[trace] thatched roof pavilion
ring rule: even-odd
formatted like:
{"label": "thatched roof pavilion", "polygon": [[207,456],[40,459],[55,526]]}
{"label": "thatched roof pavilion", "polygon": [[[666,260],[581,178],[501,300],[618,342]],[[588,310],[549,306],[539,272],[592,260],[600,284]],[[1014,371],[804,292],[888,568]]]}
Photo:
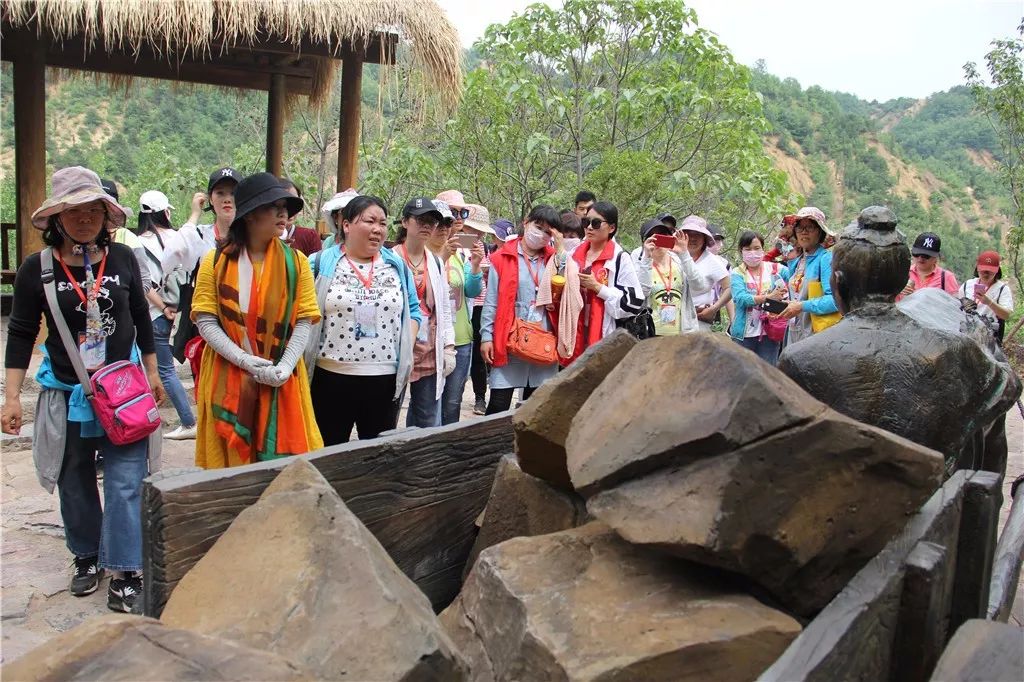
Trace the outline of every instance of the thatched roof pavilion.
{"label": "thatched roof pavilion", "polygon": [[339,143],[338,188],[356,185],[362,63],[393,64],[399,40],[409,41],[413,63],[422,71],[433,88],[451,101],[461,88],[461,52],[457,31],[434,0],[0,0],[0,58],[13,62],[18,230],[18,259],[42,246],[28,219],[31,213],[43,200],[46,188],[45,157],[45,67],[94,71],[118,78],[144,77],[268,91],[267,170],[280,174],[285,105],[290,96],[307,96],[313,106],[328,98],[339,64],[342,72]]}

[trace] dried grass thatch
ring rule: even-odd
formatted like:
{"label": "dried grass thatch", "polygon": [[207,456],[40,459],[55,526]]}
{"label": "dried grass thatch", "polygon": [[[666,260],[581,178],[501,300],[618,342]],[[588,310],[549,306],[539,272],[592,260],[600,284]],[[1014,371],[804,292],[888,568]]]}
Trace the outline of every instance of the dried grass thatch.
{"label": "dried grass thatch", "polygon": [[[428,81],[453,105],[461,88],[461,47],[457,31],[435,0],[0,0],[0,9],[6,22],[18,27],[35,23],[38,30],[46,30],[59,40],[82,36],[88,46],[101,45],[106,51],[137,54],[142,46],[148,46],[159,54],[215,58],[213,45],[255,47],[268,36],[299,47],[303,39],[329,46],[338,56],[345,46],[366,47],[376,33],[392,32],[409,42],[413,63],[424,71]],[[338,62],[326,59],[317,67],[311,101],[316,102],[328,96]]]}

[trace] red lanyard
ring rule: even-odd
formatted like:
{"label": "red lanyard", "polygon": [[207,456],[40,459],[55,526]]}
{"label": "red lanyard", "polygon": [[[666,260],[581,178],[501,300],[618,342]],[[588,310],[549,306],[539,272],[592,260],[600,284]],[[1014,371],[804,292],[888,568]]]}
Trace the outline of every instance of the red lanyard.
{"label": "red lanyard", "polygon": [[349,261],[351,269],[363,286],[367,289],[372,289],[373,277],[375,263],[375,259],[371,257],[371,261],[368,276],[364,279],[355,262],[353,262],[343,251],[343,256]]}
{"label": "red lanyard", "polygon": [[[88,305],[88,299],[86,295],[82,290],[76,280],[58,252],[54,250],[57,259],[60,263],[68,279],[81,300],[84,304]],[[100,263],[98,276],[96,276],[92,292],[91,293],[93,298],[97,297],[102,284],[105,268],[107,254],[105,251]]]}
{"label": "red lanyard", "polygon": [[652,261],[654,268],[662,282],[666,291],[667,291],[672,289],[673,275],[673,269],[672,260],[670,256],[669,261],[668,276],[667,281],[656,263]]}
{"label": "red lanyard", "polygon": [[539,287],[539,271],[535,274],[533,269],[531,265],[530,258],[523,253],[523,256],[527,266],[529,274],[535,285],[535,289]]}
{"label": "red lanyard", "polygon": [[423,270],[422,276],[418,276],[418,270],[409,257],[406,245],[402,243],[403,258],[413,272],[416,291],[421,304],[429,311],[430,309],[426,302],[427,284],[427,270],[426,263],[427,255],[425,252],[422,260]]}

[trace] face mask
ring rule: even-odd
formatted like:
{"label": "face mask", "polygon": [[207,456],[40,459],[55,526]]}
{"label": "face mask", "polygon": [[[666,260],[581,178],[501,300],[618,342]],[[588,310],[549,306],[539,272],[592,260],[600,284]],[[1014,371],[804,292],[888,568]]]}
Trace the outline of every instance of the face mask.
{"label": "face mask", "polygon": [[524,236],[524,241],[529,248],[536,250],[543,248],[548,243],[548,235],[538,228],[532,225],[526,229]]}
{"label": "face mask", "polygon": [[566,250],[570,252],[575,250],[579,245],[583,241],[579,238],[569,238],[564,240],[564,246]]}
{"label": "face mask", "polygon": [[758,250],[754,251],[743,251],[743,262],[749,267],[755,267],[763,262],[764,256],[763,250]]}

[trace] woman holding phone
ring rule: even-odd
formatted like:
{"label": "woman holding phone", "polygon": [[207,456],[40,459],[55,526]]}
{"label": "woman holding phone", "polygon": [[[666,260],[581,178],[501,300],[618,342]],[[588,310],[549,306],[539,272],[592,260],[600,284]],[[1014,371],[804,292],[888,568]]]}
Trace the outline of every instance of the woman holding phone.
{"label": "woman holding phone", "polygon": [[[459,422],[462,398],[472,362],[473,332],[469,307],[469,301],[479,295],[482,289],[482,273],[481,264],[484,255],[483,244],[477,235],[458,232],[454,215],[449,206],[442,200],[434,200],[448,229],[443,229],[432,232],[427,240],[427,248],[445,264],[449,288],[448,302],[454,326],[455,350],[455,370],[446,378],[441,400],[441,425]],[[468,221],[472,214],[470,209],[459,209],[460,223],[464,220]],[[468,248],[469,258],[465,259],[460,251]]]}
{"label": "woman holding phone", "polygon": [[674,228],[662,219],[655,218],[643,223],[641,234],[644,240],[637,263],[637,273],[646,303],[652,312],[656,336],[672,336],[695,331],[699,329],[691,291],[702,284],[702,277],[687,249],[687,232],[680,232],[678,237],[674,236]]}
{"label": "woman holding phone", "polygon": [[1005,322],[1013,312],[1014,305],[1011,287],[1002,280],[999,254],[994,251],[984,251],[978,257],[974,277],[963,284],[960,289],[960,297],[976,302],[978,314],[988,319],[996,328],[995,335],[998,341],[1002,342],[1005,329]]}
{"label": "woman holding phone", "polygon": [[778,274],[778,264],[765,262],[762,237],[750,230],[742,232],[739,238],[739,250],[743,262],[731,272],[732,297],[736,307],[736,314],[729,331],[734,340],[755,353],[763,360],[774,367],[777,363],[782,339],[785,333],[785,326],[772,322],[767,311],[762,308],[768,301],[777,302],[776,314],[787,307],[782,301],[785,284]]}

